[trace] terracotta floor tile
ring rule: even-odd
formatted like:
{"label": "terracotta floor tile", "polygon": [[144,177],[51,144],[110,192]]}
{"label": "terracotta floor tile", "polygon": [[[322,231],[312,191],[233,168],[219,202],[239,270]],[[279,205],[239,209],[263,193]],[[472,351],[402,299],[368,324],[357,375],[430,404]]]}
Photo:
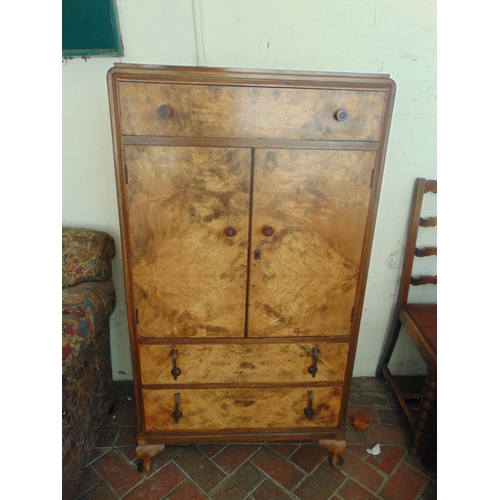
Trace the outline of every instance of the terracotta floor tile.
{"label": "terracotta floor tile", "polygon": [[329,451],[317,444],[313,445],[303,445],[289,458],[307,472],[311,472],[318,464],[324,460],[329,456]]}
{"label": "terracotta floor tile", "polygon": [[351,388],[352,392],[368,392],[372,391],[379,392],[385,392],[389,386],[385,379],[381,378],[371,377],[353,377]]}
{"label": "terracotta floor tile", "polygon": [[406,453],[406,448],[403,446],[381,445],[381,451],[379,455],[370,455],[366,461],[368,463],[376,467],[388,475],[392,473],[392,472],[402,460]]}
{"label": "terracotta floor tile", "polygon": [[204,444],[202,445],[197,445],[197,448],[204,454],[209,458],[212,458],[226,447],[226,445],[222,444]]}
{"label": "terracotta floor tile", "polygon": [[137,431],[135,427],[120,427],[118,433],[114,443],[114,447],[129,446],[136,446],[136,437]]}
{"label": "terracotta floor tile", "polygon": [[93,467],[114,490],[119,495],[123,495],[131,489],[131,488],[144,479],[144,476],[138,473],[130,463],[128,463],[126,459],[115,450],[113,450],[96,462],[94,463]]}
{"label": "terracotta floor tile", "polygon": [[288,458],[296,451],[299,445],[300,444],[268,444],[267,447],[282,456]]}
{"label": "terracotta floor tile", "polygon": [[255,500],[286,500],[294,498],[291,493],[288,493],[282,490],[268,479],[266,479],[254,492],[251,497]]}
{"label": "terracotta floor tile", "polygon": [[361,486],[351,479],[348,480],[339,492],[338,496],[346,500],[375,500],[378,498],[376,496]]}
{"label": "terracotta floor tile", "polygon": [[429,482],[428,484],[420,495],[418,500],[437,500],[437,486],[434,482]]}
{"label": "terracotta floor tile", "polygon": [[188,479],[185,481],[168,496],[168,500],[204,500],[208,498],[195,486],[193,482]]}
{"label": "terracotta floor tile", "polygon": [[103,456],[111,451],[113,448],[109,447],[111,448],[94,448],[91,453],[91,455],[88,462],[85,467],[87,467],[91,465],[98,460]]}
{"label": "terracotta floor tile", "polygon": [[91,490],[78,500],[113,500],[121,498],[114,492],[106,482],[101,482],[98,486]]}
{"label": "terracotta floor tile", "polygon": [[349,406],[366,407],[384,407],[388,408],[391,406],[390,402],[385,393],[375,392],[351,392],[349,402]]}
{"label": "terracotta floor tile", "polygon": [[211,500],[244,500],[259,484],[265,480],[265,475],[256,467],[250,463],[246,463],[230,476],[214,491],[210,495]]}
{"label": "terracotta floor tile", "polygon": [[421,491],[428,481],[427,478],[407,465],[406,463],[402,463],[400,467],[396,471],[382,489],[379,494],[385,500],[412,500],[416,499]]}
{"label": "terracotta floor tile", "polygon": [[346,476],[339,471],[333,469],[328,462],[324,462],[293,492],[302,500],[326,500],[332,495],[345,480]]}
{"label": "terracotta floor tile", "polygon": [[344,465],[342,471],[345,474],[354,478],[368,489],[374,492],[376,492],[384,481],[384,476],[383,476],[370,466],[351,452],[347,451],[344,455]]}
{"label": "terracotta floor tile", "polygon": [[360,431],[356,430],[352,424],[347,424],[346,427],[346,440],[348,444],[365,444],[364,433],[365,431]]}
{"label": "terracotta floor tile", "polygon": [[263,447],[252,457],[251,462],[261,469],[268,475],[288,490],[292,490],[300,481],[305,474],[292,465],[283,458],[266,447]]}
{"label": "terracotta floor tile", "polygon": [[96,473],[93,467],[87,467],[84,471],[77,488],[74,496],[77,499],[98,485],[102,480],[100,476]]}
{"label": "terracotta floor tile", "polygon": [[104,420],[103,427],[107,428],[112,427],[112,428],[119,427],[137,427],[137,421],[135,408],[130,408],[128,409],[117,409],[116,411],[117,419],[111,419],[108,414]]}
{"label": "terracotta floor tile", "polygon": [[145,475],[148,477],[153,475],[165,465],[171,461],[181,453],[188,448],[186,446],[165,446],[165,449],[153,458],[152,465],[150,471]]}
{"label": "terracotta floor tile", "polygon": [[212,462],[194,446],[190,446],[173,460],[174,462],[182,468],[186,473],[205,493],[209,493],[213,489],[223,480],[226,478],[225,474]]}
{"label": "terracotta floor tile", "polygon": [[131,463],[137,460],[138,460],[138,458],[135,451],[136,447],[134,446],[122,446],[116,449],[120,454],[121,454]]}
{"label": "terracotta floor tile", "polygon": [[383,444],[402,445],[407,446],[409,443],[409,436],[405,428],[395,425],[374,425],[364,431],[363,430],[365,442],[371,446],[375,444]]}
{"label": "terracotta floor tile", "polygon": [[127,500],[160,500],[185,480],[184,476],[175,465],[171,464],[166,466],[146,481],[140,484],[124,497]]}
{"label": "terracotta floor tile", "polygon": [[108,428],[102,427],[100,430],[96,440],[95,448],[108,448],[113,446],[114,442],[119,430],[118,428]]}
{"label": "terracotta floor tile", "polygon": [[378,408],[377,411],[380,421],[380,423],[385,424],[390,424],[399,425],[403,426],[406,425],[406,420],[404,415],[400,409],[386,408]]}
{"label": "terracotta floor tile", "polygon": [[247,460],[259,449],[259,445],[230,445],[213,458],[213,461],[219,465],[226,473],[230,474]]}
{"label": "terracotta floor tile", "polygon": [[352,444],[348,443],[348,447],[347,449],[361,459],[364,460],[370,456],[368,452],[367,451],[368,446],[364,444]]}

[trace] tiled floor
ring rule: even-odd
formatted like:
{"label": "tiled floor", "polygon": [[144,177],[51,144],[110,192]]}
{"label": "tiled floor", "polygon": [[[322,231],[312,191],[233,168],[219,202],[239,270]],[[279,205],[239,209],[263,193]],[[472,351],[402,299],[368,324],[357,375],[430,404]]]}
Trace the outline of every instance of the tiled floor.
{"label": "tiled floor", "polygon": [[[396,500],[431,500],[437,498],[437,471],[423,467],[419,460],[409,455],[406,448],[410,440],[399,409],[385,382],[372,378],[354,379],[351,395],[350,417],[362,413],[369,419],[370,427],[363,431],[357,431],[349,424],[347,433],[348,449],[343,455],[345,464],[341,472],[331,468],[327,458],[327,452],[316,443],[242,444],[216,444],[181,446],[167,446],[164,451],[155,457],[150,472],[144,475],[138,473],[135,452],[135,412],[133,394],[130,384],[126,383],[117,388],[115,405],[118,416],[116,420],[107,420],[101,430],[91,463],[87,467],[81,481],[75,498],[81,500],[110,500],[115,499],[138,500],[195,500],[199,499],[228,500],[238,499],[269,500],[293,499],[308,500],[368,500],[373,499]],[[377,456],[370,455],[366,450],[378,443],[382,452]]]}

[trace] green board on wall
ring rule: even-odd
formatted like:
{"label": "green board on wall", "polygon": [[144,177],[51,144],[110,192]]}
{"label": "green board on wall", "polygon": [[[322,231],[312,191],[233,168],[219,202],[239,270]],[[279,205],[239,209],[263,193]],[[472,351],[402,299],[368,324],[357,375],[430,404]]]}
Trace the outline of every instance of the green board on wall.
{"label": "green board on wall", "polygon": [[117,13],[114,0],[62,0],[62,57],[82,57],[123,55],[123,49],[120,38]]}

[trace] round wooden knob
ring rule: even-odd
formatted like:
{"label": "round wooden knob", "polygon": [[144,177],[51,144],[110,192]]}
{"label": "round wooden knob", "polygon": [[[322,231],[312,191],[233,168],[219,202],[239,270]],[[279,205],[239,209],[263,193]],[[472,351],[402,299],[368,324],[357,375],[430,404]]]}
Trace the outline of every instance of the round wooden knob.
{"label": "round wooden knob", "polygon": [[166,118],[170,117],[172,113],[172,109],[167,105],[161,105],[158,109],[158,113],[161,118]]}
{"label": "round wooden knob", "polygon": [[339,121],[342,122],[347,120],[349,116],[349,114],[347,110],[343,109],[339,109],[335,114],[335,118]]}
{"label": "round wooden knob", "polygon": [[236,234],[236,229],[233,227],[227,227],[224,231],[226,235],[226,236],[230,237],[234,237]]}
{"label": "round wooden knob", "polygon": [[265,226],[262,231],[265,236],[269,237],[273,235],[274,233],[274,229],[270,226]]}

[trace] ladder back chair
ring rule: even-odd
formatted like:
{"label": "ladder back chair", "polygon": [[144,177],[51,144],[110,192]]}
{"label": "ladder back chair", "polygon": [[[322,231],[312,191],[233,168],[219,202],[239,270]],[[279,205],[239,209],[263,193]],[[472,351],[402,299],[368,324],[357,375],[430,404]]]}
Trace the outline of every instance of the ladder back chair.
{"label": "ladder back chair", "polygon": [[[407,303],[411,286],[437,285],[437,276],[424,276],[414,277],[412,272],[415,259],[437,255],[437,246],[422,248],[417,248],[417,237],[421,228],[437,227],[437,217],[422,218],[422,210],[424,195],[430,192],[437,193],[437,181],[417,178],[415,183],[406,239],[399,292],[387,340],[377,368],[376,377],[385,377],[396,397],[412,430],[412,442],[409,447],[410,454],[422,457],[422,463],[427,466],[428,457],[421,456],[429,453],[428,446],[429,442],[435,443],[435,435],[429,436],[430,426],[437,399],[437,303]],[[427,377],[422,395],[404,393],[388,366],[394,350],[402,326],[427,366]],[[420,400],[418,412],[414,417],[408,404],[412,400]]]}

